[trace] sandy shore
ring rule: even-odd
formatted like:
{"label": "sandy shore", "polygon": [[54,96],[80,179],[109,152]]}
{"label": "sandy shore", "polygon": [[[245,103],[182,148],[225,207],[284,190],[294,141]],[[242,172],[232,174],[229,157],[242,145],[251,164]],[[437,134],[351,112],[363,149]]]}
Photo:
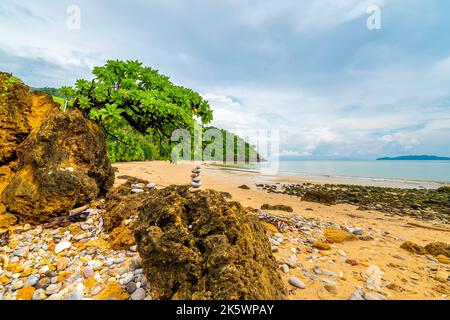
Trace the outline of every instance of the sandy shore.
{"label": "sandy shore", "polygon": [[[304,278],[301,268],[296,268],[283,276],[287,279],[291,276],[296,276],[307,283],[306,290],[293,290],[289,298],[296,299],[348,299],[358,286],[364,286],[363,274],[369,265],[377,265],[384,272],[383,281],[394,284],[402,289],[391,290],[387,289],[383,292],[389,299],[448,299],[449,289],[449,282],[443,283],[434,279],[436,268],[445,272],[450,272],[449,266],[438,263],[429,257],[415,255],[400,248],[403,241],[412,241],[420,245],[438,241],[450,243],[450,231],[447,226],[415,220],[407,217],[389,216],[377,211],[361,211],[350,205],[325,206],[321,204],[302,201],[295,197],[281,194],[269,194],[256,188],[256,183],[284,180],[277,177],[262,176],[252,172],[226,170],[203,163],[202,179],[203,187],[228,192],[244,206],[260,208],[262,204],[284,204],[292,207],[295,214],[307,217],[315,217],[325,221],[332,221],[342,225],[351,225],[365,230],[365,234],[372,236],[375,240],[370,242],[356,241],[333,245],[332,251],[320,252],[317,261],[308,260],[308,254],[300,248],[299,261],[304,269],[311,270],[315,265],[340,275],[336,281],[339,289],[336,294],[331,295],[323,289],[323,283]],[[119,170],[116,174],[116,185],[125,182],[124,176],[130,176],[152,181],[159,187],[165,187],[172,184],[188,184],[193,163],[186,163],[175,165],[168,162],[157,161],[153,162],[118,163],[113,166]],[[280,261],[288,259],[291,254],[292,247],[287,240],[274,255]],[[345,263],[346,258],[356,259],[360,262],[356,267]],[[237,187],[247,184],[251,190],[244,190]],[[298,179],[290,182],[301,183],[307,180]],[[295,235],[283,235],[288,239],[294,239]],[[411,226],[409,223],[418,224],[423,227]]]}

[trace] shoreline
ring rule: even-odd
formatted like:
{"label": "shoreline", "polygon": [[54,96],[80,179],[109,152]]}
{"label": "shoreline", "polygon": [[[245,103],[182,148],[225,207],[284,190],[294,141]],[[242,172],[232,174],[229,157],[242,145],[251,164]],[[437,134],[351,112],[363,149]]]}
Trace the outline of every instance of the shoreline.
{"label": "shoreline", "polygon": [[444,186],[450,186],[450,182],[445,182],[429,180],[401,179],[351,176],[327,175],[319,175],[304,173],[280,172],[274,175],[261,173],[257,170],[248,168],[231,165],[223,165],[219,163],[211,162],[203,162],[207,167],[216,168],[219,170],[240,172],[256,174],[264,178],[266,183],[273,183],[292,184],[303,183],[326,184],[340,184],[366,186],[382,187],[386,187],[406,189],[424,188],[427,189],[437,189]]}

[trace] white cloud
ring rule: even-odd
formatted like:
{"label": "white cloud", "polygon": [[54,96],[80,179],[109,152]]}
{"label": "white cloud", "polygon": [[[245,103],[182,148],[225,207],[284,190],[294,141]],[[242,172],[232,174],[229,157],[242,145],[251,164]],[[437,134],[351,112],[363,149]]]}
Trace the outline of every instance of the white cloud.
{"label": "white cloud", "polygon": [[[286,1],[248,1],[244,2],[240,1],[241,13],[241,20],[244,24],[252,26],[256,28],[262,28],[267,25],[268,27],[272,21],[282,19],[290,24],[293,30],[299,32],[305,32],[318,31],[330,29],[365,15],[368,7],[372,5],[385,6],[388,0],[321,0],[302,1],[294,0]],[[361,27],[365,27],[364,23]]]}
{"label": "white cloud", "polygon": [[205,93],[207,94],[202,94],[202,97],[209,102],[212,107],[219,107],[223,106],[230,107],[239,107],[240,103],[235,101],[231,98],[224,95],[217,95],[213,93]]}

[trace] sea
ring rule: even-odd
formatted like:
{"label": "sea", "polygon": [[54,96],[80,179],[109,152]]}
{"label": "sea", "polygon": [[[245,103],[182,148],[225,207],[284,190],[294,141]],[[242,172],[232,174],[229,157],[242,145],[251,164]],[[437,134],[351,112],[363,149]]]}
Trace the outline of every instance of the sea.
{"label": "sea", "polygon": [[[279,174],[314,179],[314,178],[334,181],[337,182],[352,182],[356,184],[362,184],[407,187],[413,187],[418,186],[430,188],[436,188],[443,185],[450,184],[450,161],[401,161],[397,160],[389,161],[337,160],[304,160],[302,161],[280,161],[278,167]],[[259,170],[265,164],[253,164],[251,169]]]}

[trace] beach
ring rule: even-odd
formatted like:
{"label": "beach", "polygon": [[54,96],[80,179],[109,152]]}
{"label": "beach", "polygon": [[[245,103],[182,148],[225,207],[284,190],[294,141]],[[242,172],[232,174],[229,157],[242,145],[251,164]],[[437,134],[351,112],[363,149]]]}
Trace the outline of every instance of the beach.
{"label": "beach", "polygon": [[[282,235],[283,241],[274,254],[280,265],[289,260],[294,249],[298,260],[298,267],[292,268],[282,276],[287,280],[294,276],[306,283],[306,289],[290,291],[289,299],[347,299],[365,283],[364,275],[370,266],[375,266],[381,270],[383,283],[392,289],[383,288],[384,296],[389,299],[448,299],[448,283],[436,279],[438,272],[450,272],[449,265],[441,263],[433,257],[426,255],[416,255],[399,247],[407,240],[422,246],[437,241],[450,242],[450,230],[447,225],[432,221],[422,221],[408,217],[396,216],[377,211],[360,211],[356,206],[343,204],[329,206],[318,203],[302,201],[299,198],[283,194],[270,194],[257,188],[255,184],[283,181],[284,177],[274,176],[262,176],[254,172],[219,168],[210,164],[201,164],[203,188],[221,191],[231,194],[232,200],[240,202],[243,206],[258,209],[264,204],[292,206],[293,213],[277,212],[281,214],[311,218],[364,230],[364,235],[374,239],[370,241],[353,241],[333,244],[330,250],[319,251],[299,245],[299,235],[291,232]],[[188,184],[193,163],[172,164],[164,161],[121,163],[115,164],[116,172],[116,185],[123,183],[131,176],[153,182],[160,188],[175,184]],[[335,293],[331,293],[323,288],[327,281],[338,287]],[[290,178],[289,183],[315,182],[296,178]],[[240,189],[241,185],[248,185],[248,190]],[[356,266],[348,264],[353,260],[357,260]],[[317,276],[317,280],[311,280],[310,274]]]}

